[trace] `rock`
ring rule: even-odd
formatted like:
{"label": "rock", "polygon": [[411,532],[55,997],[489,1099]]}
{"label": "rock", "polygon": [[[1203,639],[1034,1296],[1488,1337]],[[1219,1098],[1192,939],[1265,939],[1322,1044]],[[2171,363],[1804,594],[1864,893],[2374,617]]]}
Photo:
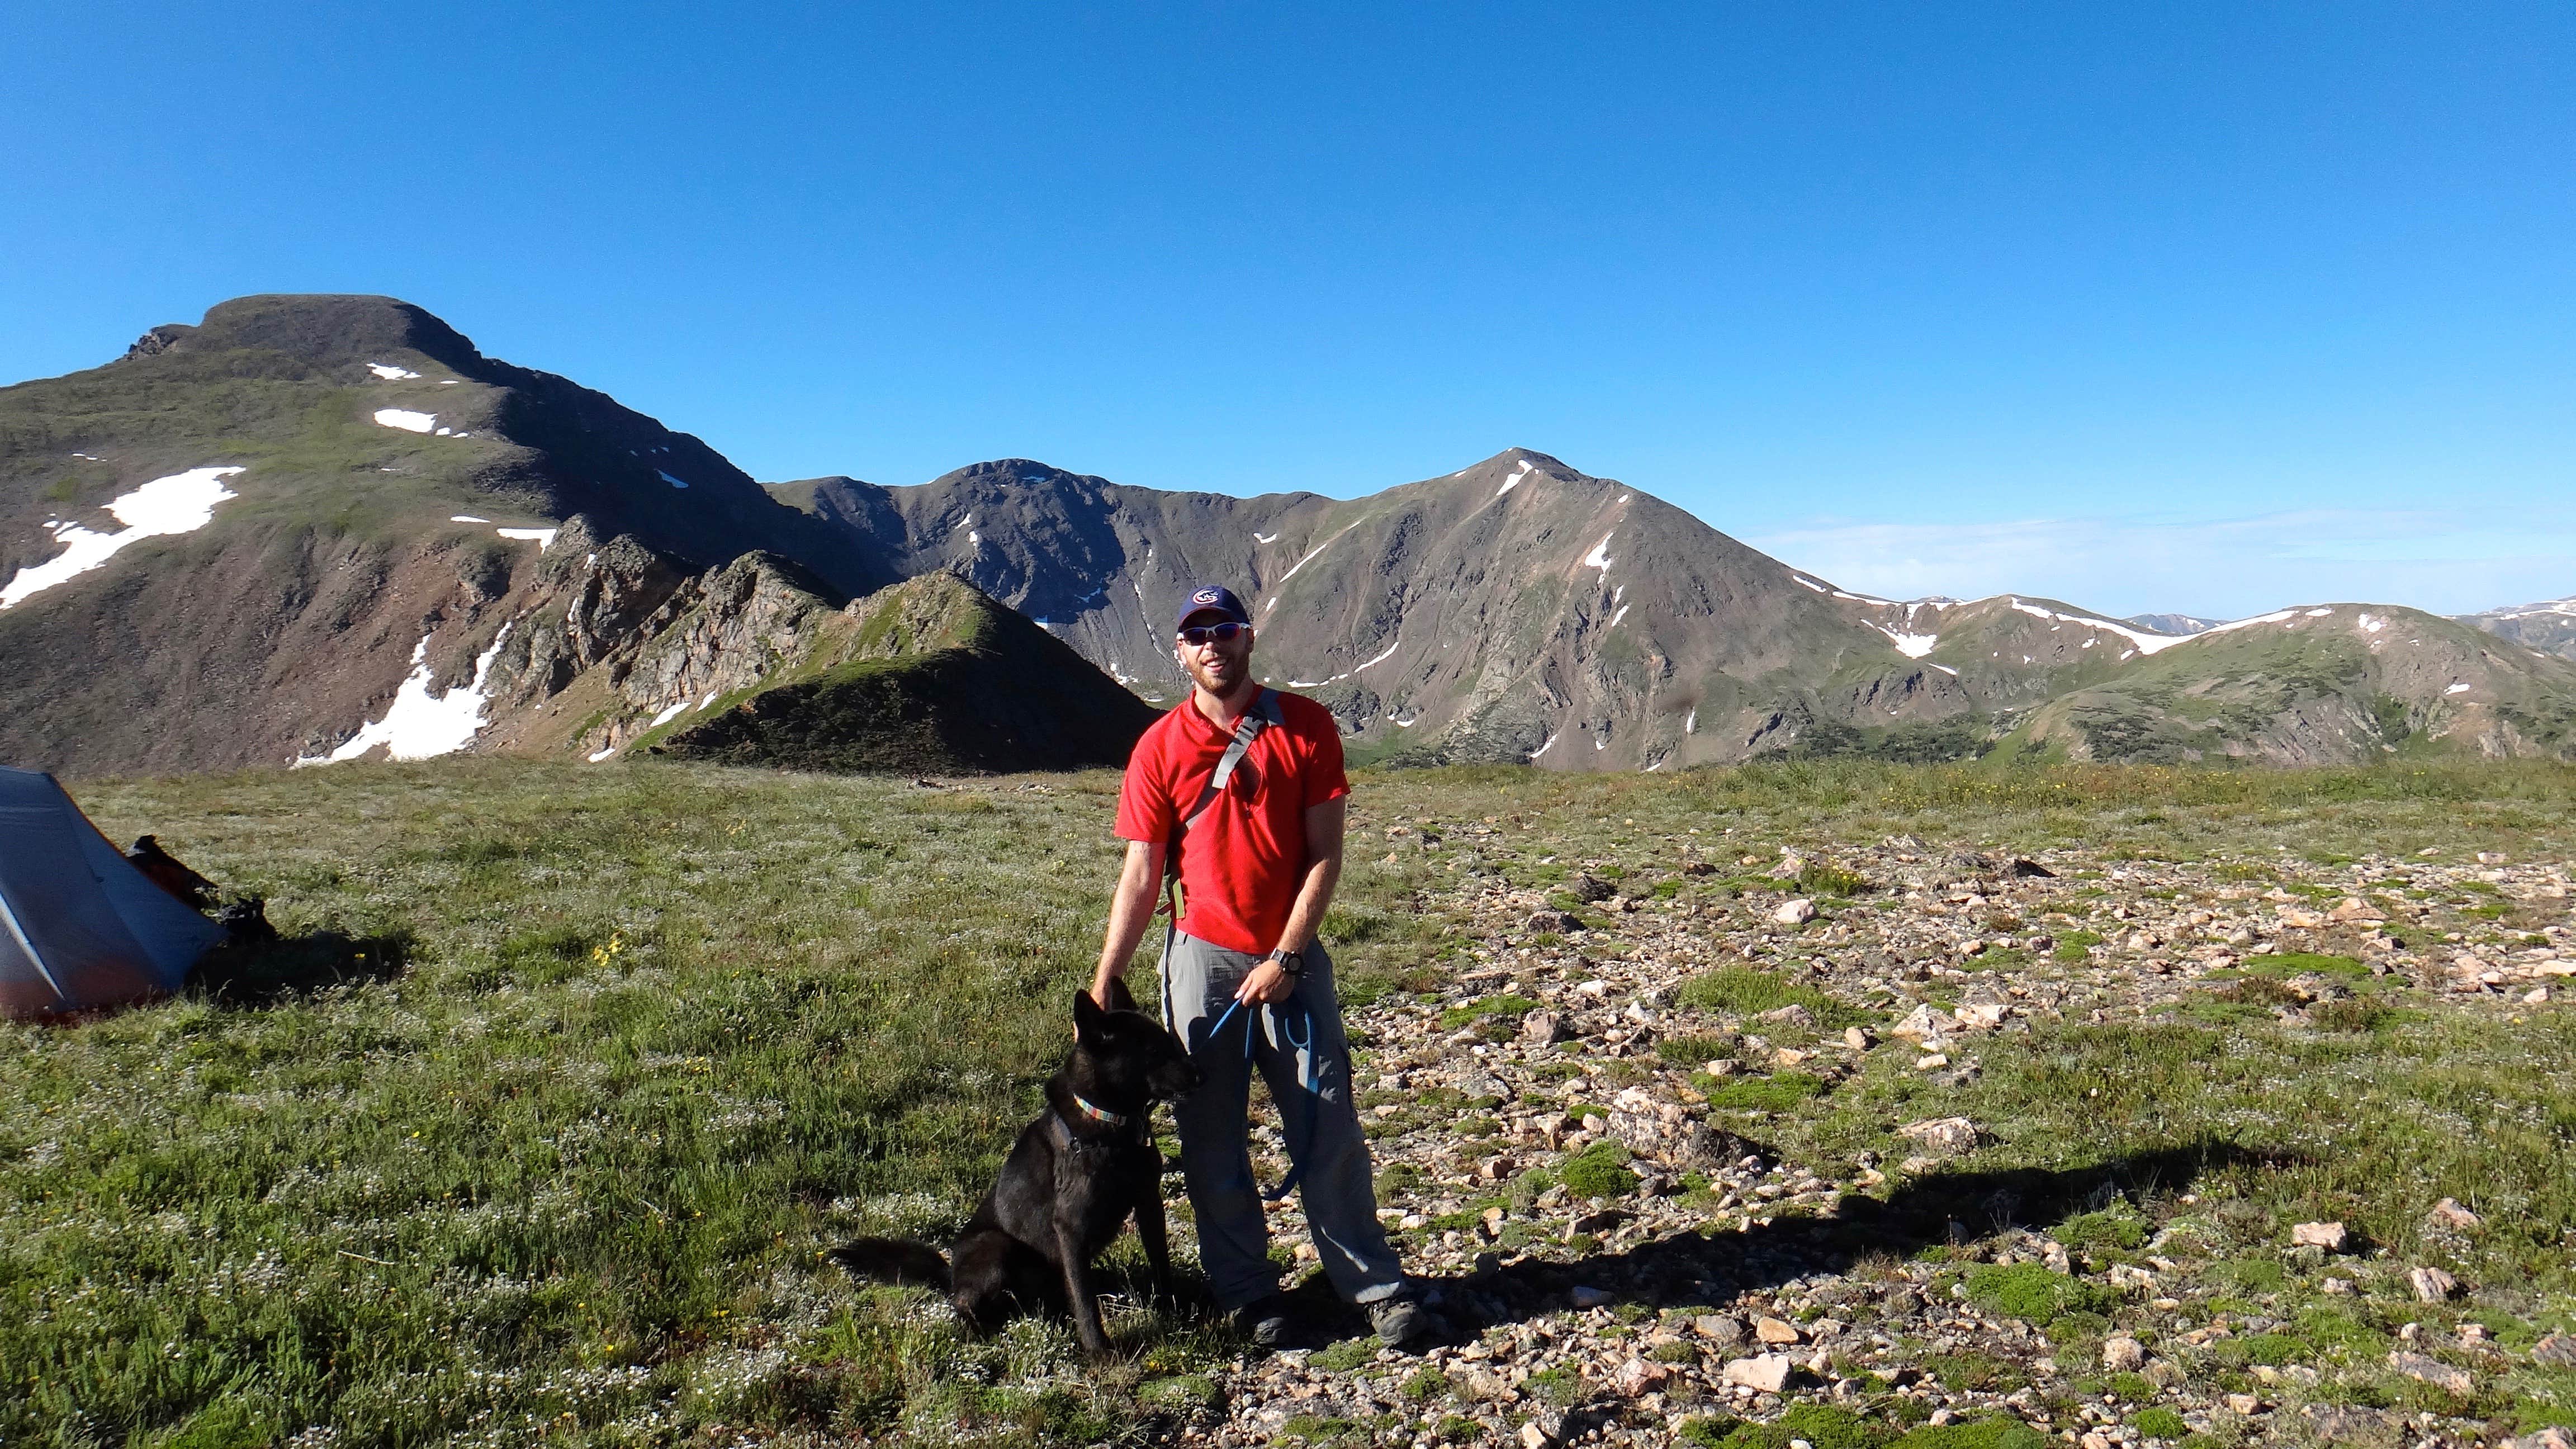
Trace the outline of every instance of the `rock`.
{"label": "rock", "polygon": [[1603,1289],[1589,1285],[1579,1285],[1571,1290],[1570,1297],[1575,1307],[1582,1309],[1605,1307],[1614,1301],[1615,1295]]}
{"label": "rock", "polygon": [[2563,1427],[2551,1426],[2537,1431],[2531,1434],[2507,1441],[2508,1449],[2576,1449],[2576,1432]]}
{"label": "rock", "polygon": [[1570,913],[1554,910],[1540,910],[1529,917],[1524,925],[1528,931],[1540,933],[1570,934],[1584,929],[1583,923]]}
{"label": "rock", "polygon": [[1569,1039],[1572,1035],[1565,1022],[1555,1011],[1535,1010],[1523,1015],[1520,1026],[1520,1035],[1525,1041],[1542,1046]]}
{"label": "rock", "polygon": [[1746,1328],[1740,1320],[1726,1315],[1704,1314],[1695,1317],[1692,1322],[1694,1331],[1722,1348],[1742,1343],[1746,1337]]}
{"label": "rock", "polygon": [[1890,1035],[1911,1040],[1928,1041],[1938,1038],[1949,1020],[1928,1003],[1919,1005],[1890,1029]]}
{"label": "rock", "polygon": [[2315,1246],[2333,1254],[2345,1251],[2348,1235],[2344,1224],[2337,1222],[2308,1222],[2295,1225],[2292,1230],[2291,1241],[2294,1246]]}
{"label": "rock", "polygon": [[2138,1339],[2125,1335],[2117,1335],[2105,1339],[2101,1346],[2101,1362],[2105,1371],[2118,1372],[2135,1371],[2144,1365],[2146,1357],[2144,1346]]}
{"label": "rock", "polygon": [[1714,874],[1717,867],[1705,861],[1695,861],[1682,865],[1680,873],[1686,876],[1703,877]]}
{"label": "rock", "polygon": [[1776,1317],[1762,1316],[1757,1319],[1754,1328],[1754,1334],[1757,1340],[1766,1345],[1781,1346],[1796,1344],[1804,1337],[1796,1326]]}
{"label": "rock", "polygon": [[1663,1366],[1639,1357],[1631,1357],[1613,1374],[1612,1385],[1624,1396],[1634,1398],[1662,1386],[1669,1377],[1669,1371]]}
{"label": "rock", "polygon": [[2442,1362],[2421,1353],[2398,1351],[2387,1356],[2390,1368],[2400,1374],[2437,1387],[2456,1396],[2465,1397],[2474,1391],[2474,1379],[2468,1371]]}
{"label": "rock", "polygon": [[2364,922],[2374,923],[2386,921],[2385,915],[2373,905],[2356,897],[2346,897],[2326,913],[2330,920],[2343,923]]}
{"label": "rock", "polygon": [[1799,897],[1785,901],[1770,913],[1770,919],[1776,924],[1792,926],[1802,925],[1815,919],[1817,913],[1813,902],[1810,898]]}
{"label": "rock", "polygon": [[2226,1403],[2231,1411],[2241,1416],[2251,1416],[2259,1412],[2262,1406],[2259,1396],[2251,1393],[2231,1393],[2226,1396]]}
{"label": "rock", "polygon": [[1936,1152],[1944,1154],[1956,1154],[1974,1149],[1978,1139],[1978,1129],[1964,1116],[1923,1121],[1900,1127],[1899,1134]]}
{"label": "rock", "polygon": [[2408,1271],[2407,1280],[2418,1301],[2429,1304],[2445,1302],[2458,1291],[2458,1282],[2454,1276],[2441,1269],[2432,1267],[2418,1267]]}
{"label": "rock", "polygon": [[1815,1025],[1814,1016],[1803,1006],[1795,1003],[1758,1014],[1756,1020],[1786,1025],[1804,1029],[1812,1029]]}
{"label": "rock", "polygon": [[2311,1404],[2302,1409],[2302,1416],[2308,1419],[2317,1438],[2328,1443],[2374,1443],[2385,1439],[2389,1428],[2388,1417],[2384,1412],[2366,1407]]}
{"label": "rock", "polygon": [[1770,878],[1785,880],[1795,879],[1803,873],[1806,867],[1804,858],[1794,853],[1788,853],[1766,873]]}
{"label": "rock", "polygon": [[1538,1421],[1533,1420],[1523,1424],[1519,1432],[1519,1440],[1526,1449],[1543,1449],[1552,1442],[1551,1437]]}
{"label": "rock", "polygon": [[1856,1026],[1846,1028],[1842,1038],[1845,1046],[1852,1051],[1868,1051],[1874,1044],[1873,1038],[1862,1028]]}
{"label": "rock", "polygon": [[2001,1004],[1984,1004],[1972,1003],[1958,1008],[1952,1013],[1954,1021],[1963,1030],[1974,1032],[1997,1030],[2010,1011],[2011,1007]]}
{"label": "rock", "polygon": [[2009,873],[2015,878],[2055,878],[2055,872],[2032,860],[2025,858],[2016,858],[2010,866]]}
{"label": "rock", "polygon": [[1748,1387],[1758,1392],[1778,1394],[1785,1390],[1795,1368],[1788,1356],[1779,1354],[1765,1354],[1759,1356],[1728,1361],[1722,1368],[1720,1378],[1721,1385]]}
{"label": "rock", "polygon": [[1471,1068],[1456,1080],[1456,1088],[1470,1098],[1497,1098],[1509,1100],[1512,1095],[1511,1089],[1499,1078],[1487,1071]]}
{"label": "rock", "polygon": [[2461,1205],[2455,1198],[2445,1197],[2437,1202],[2428,1214],[2427,1224],[2459,1231],[2474,1230],[2482,1226],[2482,1220],[2477,1214]]}
{"label": "rock", "polygon": [[2576,1338],[2563,1333],[2553,1332],[2540,1339],[2533,1347],[2531,1355],[2535,1362],[2554,1367],[2576,1368]]}
{"label": "rock", "polygon": [[1578,875],[1565,887],[1577,900],[1587,904],[1593,904],[1608,900],[1618,892],[1612,885],[1587,873]]}

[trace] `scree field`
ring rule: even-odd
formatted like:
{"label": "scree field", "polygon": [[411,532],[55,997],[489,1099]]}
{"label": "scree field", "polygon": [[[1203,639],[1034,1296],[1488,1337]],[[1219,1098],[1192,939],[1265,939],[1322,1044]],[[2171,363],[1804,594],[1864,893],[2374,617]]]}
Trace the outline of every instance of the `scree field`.
{"label": "scree field", "polygon": [[[1359,773],[1344,895],[1330,922],[1387,1224],[1457,1327],[1434,1352],[1382,1353],[1312,1285],[1313,1345],[1260,1358],[1201,1311],[1141,1303],[1131,1238],[1110,1262],[1115,1363],[1086,1365],[1051,1323],[970,1340],[927,1291],[854,1285],[822,1254],[860,1232],[943,1236],[964,1219],[1065,1048],[1070,993],[1088,977],[1116,864],[1114,774],[910,782],[643,764],[457,761],[78,786],[111,838],[148,833],[226,887],[266,896],[282,945],[221,955],[180,998],[70,1023],[0,1026],[0,1441],[13,1444],[1424,1443],[1938,1446],[2484,1442],[2576,1423],[2576,1062],[2568,860],[2576,769],[2455,764],[2298,772],[1790,765],[1658,776],[1556,776],[1510,769]],[[1311,1274],[1293,1206],[1276,1218],[1284,1274]],[[1183,1260],[1196,1260],[1176,1177],[1168,1182]],[[1283,1166],[1267,1124],[1255,1154],[1265,1182]]]}

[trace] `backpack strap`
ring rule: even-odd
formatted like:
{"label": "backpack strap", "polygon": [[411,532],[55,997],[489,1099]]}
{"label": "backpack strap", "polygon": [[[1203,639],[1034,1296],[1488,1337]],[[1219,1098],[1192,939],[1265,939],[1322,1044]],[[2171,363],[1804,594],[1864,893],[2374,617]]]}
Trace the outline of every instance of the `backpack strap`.
{"label": "backpack strap", "polygon": [[[1179,913],[1179,877],[1183,834],[1210,810],[1263,729],[1284,723],[1275,690],[1263,686],[1238,721],[1228,745],[1193,805],[1174,825],[1167,843],[1165,876],[1167,888],[1165,908],[1175,921]],[[1185,699],[1180,708],[1195,708],[1194,703]]]}

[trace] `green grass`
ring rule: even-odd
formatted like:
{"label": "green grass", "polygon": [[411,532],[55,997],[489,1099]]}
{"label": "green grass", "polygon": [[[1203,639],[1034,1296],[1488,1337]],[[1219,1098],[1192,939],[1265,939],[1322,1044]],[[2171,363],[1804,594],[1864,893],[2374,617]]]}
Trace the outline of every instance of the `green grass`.
{"label": "green grass", "polygon": [[1710,1012],[1753,1015],[1793,1005],[1803,1007],[1821,1028],[1836,1030],[1872,1019],[1869,1014],[1835,999],[1820,990],[1785,980],[1778,975],[1748,966],[1726,966],[1690,979],[1677,991],[1677,1000],[1683,1005]]}
{"label": "green grass", "polygon": [[[1213,1328],[1153,1313],[1120,1315],[1121,1363],[1084,1367],[1061,1328],[1034,1321],[974,1342],[921,1290],[858,1289],[816,1255],[857,1232],[943,1234],[970,1210],[1063,1049],[1065,999],[1088,975],[1117,859],[1108,773],[916,790],[907,783],[648,763],[579,767],[464,760],[76,787],[111,837],[152,831],[208,876],[271,896],[273,918],[307,942],[216,989],[74,1025],[0,1029],[0,1443],[268,1444],[320,1425],[356,1444],[538,1439],[595,1444],[895,1435],[1025,1444],[1154,1437],[1238,1347]],[[1822,1171],[1860,1149],[1901,1154],[1894,1124],[1957,1112],[1991,1133],[1960,1171],[2119,1180],[2138,1216],[2279,1323],[2278,1336],[2375,1366],[2399,1317],[2380,1274],[2362,1298],[2311,1300],[2310,1269],[2283,1266],[2288,1223],[2340,1219],[2393,1261],[2447,1266],[2491,1324],[2557,1322],[2576,1287],[2576,1042],[2559,1010],[2471,1011],[2388,986],[2394,1015],[2363,1031],[2276,1021],[2047,1023],[1979,1041],[1980,1075],[1937,1089],[1893,1061],[1764,1107],[1763,1142]],[[1507,874],[1544,855],[1669,871],[1723,828],[1760,843],[1916,834],[1937,845],[2030,852],[2070,837],[2166,861],[2488,850],[2544,859],[2576,849],[2576,769],[2431,763],[2315,772],[1877,765],[1839,759],[1667,776],[1574,777],[1489,768],[1361,774],[1354,823],[1498,821],[1477,852]],[[1334,953],[1348,991],[1438,991],[1479,938],[1442,854],[1352,855]],[[1851,1006],[1770,972],[1735,967],[1690,983],[1696,1009],[1744,1015],[1796,1003],[1828,1025]],[[2048,1222],[2083,1252],[2134,1252],[2126,1206]],[[1926,1360],[1945,1385],[2016,1388],[2012,1366],[1964,1352]],[[2479,1234],[2428,1236],[2425,1205],[2450,1195],[2486,1215]],[[2569,1386],[2532,1375],[2516,1414],[2575,1410]],[[1897,1442],[1967,1445],[2028,1430],[1954,1423]],[[2113,1313],[2045,1294],[2033,1311]]]}

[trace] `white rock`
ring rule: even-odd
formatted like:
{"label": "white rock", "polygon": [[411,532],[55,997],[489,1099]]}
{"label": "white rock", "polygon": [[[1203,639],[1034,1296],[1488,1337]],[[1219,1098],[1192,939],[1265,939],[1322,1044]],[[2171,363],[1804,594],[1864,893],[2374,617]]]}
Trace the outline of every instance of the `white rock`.
{"label": "white rock", "polygon": [[2145,1359],[2145,1348],[2139,1340],[2131,1336],[2119,1335],[2105,1339],[2101,1346],[2102,1367],[2107,1371],[2116,1372],[2133,1371],[2143,1366]]}
{"label": "white rock", "polygon": [[2307,1222],[2294,1225],[2290,1239],[2294,1246],[2315,1246],[2336,1254],[2344,1251],[2348,1238],[2344,1223],[2337,1222]]}
{"label": "white rock", "polygon": [[2454,1276],[2441,1269],[2432,1267],[2419,1267],[2408,1271],[2407,1280],[2418,1301],[2429,1304],[2447,1301],[2458,1289],[2458,1282]]}
{"label": "white rock", "polygon": [[1771,912],[1771,921],[1783,925],[1802,925],[1814,919],[1817,913],[1813,900],[1801,897],[1785,901]]}
{"label": "white rock", "polygon": [[1899,1134],[1937,1152],[1955,1154],[1973,1149],[1978,1139],[1978,1129],[1964,1116],[1923,1121],[1900,1127]]}
{"label": "white rock", "polygon": [[1794,1367],[1789,1357],[1781,1354],[1766,1354],[1753,1357],[1728,1361],[1721,1370],[1721,1383],[1726,1386],[1742,1386],[1766,1393],[1779,1393],[1785,1390]]}

